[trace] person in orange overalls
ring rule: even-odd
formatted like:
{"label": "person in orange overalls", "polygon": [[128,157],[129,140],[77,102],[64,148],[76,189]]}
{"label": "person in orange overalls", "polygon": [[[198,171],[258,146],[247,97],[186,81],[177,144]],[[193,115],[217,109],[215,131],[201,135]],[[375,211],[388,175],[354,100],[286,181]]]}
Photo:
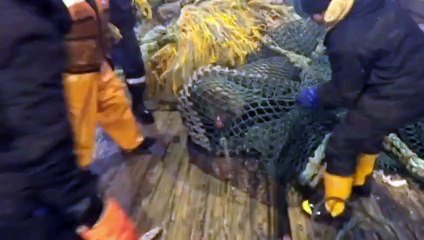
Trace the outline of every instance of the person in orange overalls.
{"label": "person in orange overalls", "polygon": [[111,43],[111,38],[109,32],[109,2],[105,0],[64,0],[72,19],[72,28],[65,38],[65,43],[68,61],[64,75],[64,83],[65,93],[75,137],[76,147],[76,152],[79,158],[79,166],[86,168],[92,163],[95,140],[95,128],[98,123],[114,141],[126,152],[137,152],[144,153],[150,147],[154,145],[155,140],[151,138],[144,138],[139,128],[128,101],[123,83],[113,71],[108,61],[108,55]]}

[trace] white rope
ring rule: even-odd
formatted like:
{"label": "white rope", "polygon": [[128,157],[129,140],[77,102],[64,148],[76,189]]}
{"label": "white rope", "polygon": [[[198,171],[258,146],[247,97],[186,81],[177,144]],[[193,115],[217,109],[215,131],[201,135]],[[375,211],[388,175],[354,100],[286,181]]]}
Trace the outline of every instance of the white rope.
{"label": "white rope", "polygon": [[386,149],[391,152],[398,157],[402,164],[406,166],[407,170],[408,170],[417,175],[424,178],[424,160],[419,157],[418,155],[408,148],[408,146],[395,134],[393,133],[388,135],[384,140],[383,144]]}

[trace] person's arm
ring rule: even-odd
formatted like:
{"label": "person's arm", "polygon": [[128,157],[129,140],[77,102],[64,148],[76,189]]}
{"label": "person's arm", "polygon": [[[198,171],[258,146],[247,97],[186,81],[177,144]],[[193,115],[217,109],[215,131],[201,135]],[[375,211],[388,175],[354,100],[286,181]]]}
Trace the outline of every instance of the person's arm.
{"label": "person's arm", "polygon": [[336,46],[331,46],[331,41],[327,47],[327,51],[331,65],[332,73],[332,79],[318,86],[317,93],[319,104],[324,107],[348,107],[354,104],[362,92],[366,83],[368,77],[370,65],[368,63],[368,59],[350,46],[344,46],[336,45],[338,42],[332,43]]}

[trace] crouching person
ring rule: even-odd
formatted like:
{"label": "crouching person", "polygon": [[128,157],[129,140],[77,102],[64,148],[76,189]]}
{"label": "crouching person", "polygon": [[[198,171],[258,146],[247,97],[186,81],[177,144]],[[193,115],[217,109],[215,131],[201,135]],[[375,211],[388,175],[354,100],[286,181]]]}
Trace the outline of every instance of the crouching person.
{"label": "crouching person", "polygon": [[[348,109],[346,117],[334,130],[329,140],[326,150],[326,158],[327,168],[324,177],[324,190],[322,194],[318,193],[303,202],[302,206],[307,214],[316,213],[316,219],[332,223],[340,223],[349,218],[346,203],[353,193],[360,196],[368,196],[370,192],[369,180],[376,161],[377,155],[382,149],[383,137],[408,123],[416,121],[424,116],[424,69],[422,65],[424,61],[424,34],[407,13],[394,0],[296,0],[295,9],[303,15],[311,16],[315,21],[326,25],[327,31],[325,42],[332,70],[332,80],[315,87],[306,89],[298,97],[299,104],[305,107],[322,108],[342,107]],[[324,204],[318,204],[324,199]]]}

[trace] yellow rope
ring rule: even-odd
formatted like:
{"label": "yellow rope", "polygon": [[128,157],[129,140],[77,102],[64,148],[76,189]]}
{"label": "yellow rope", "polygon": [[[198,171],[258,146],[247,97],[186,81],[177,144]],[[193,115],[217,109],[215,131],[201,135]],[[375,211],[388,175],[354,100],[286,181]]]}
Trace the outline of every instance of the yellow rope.
{"label": "yellow rope", "polygon": [[[147,67],[149,86],[149,90],[154,93],[159,91],[168,93],[176,94],[184,83],[185,83],[195,70],[202,66],[210,64],[217,64],[232,67],[238,66],[245,63],[245,59],[248,54],[259,49],[264,31],[264,27],[269,16],[286,12],[284,6],[265,7],[266,3],[261,6],[259,2],[255,1],[251,8],[246,0],[215,0],[211,1],[205,1],[195,5],[188,5],[183,8],[180,15],[173,28],[177,36],[176,43],[167,44],[163,47],[150,58],[151,61],[158,64],[148,64]],[[262,14],[257,10],[260,9]]]}

